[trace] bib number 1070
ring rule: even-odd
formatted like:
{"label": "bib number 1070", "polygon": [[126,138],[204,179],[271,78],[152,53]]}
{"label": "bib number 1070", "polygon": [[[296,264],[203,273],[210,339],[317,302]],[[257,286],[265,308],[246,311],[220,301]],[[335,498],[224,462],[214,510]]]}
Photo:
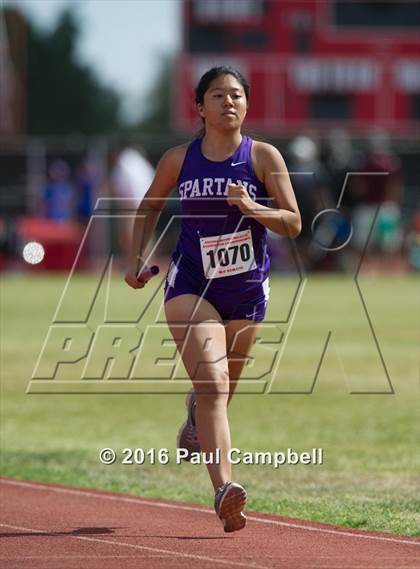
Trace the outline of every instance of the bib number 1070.
{"label": "bib number 1070", "polygon": [[204,274],[209,279],[231,276],[256,269],[251,231],[248,229],[233,233],[216,236],[211,236],[200,238],[200,244]]}
{"label": "bib number 1070", "polygon": [[[251,255],[250,248],[248,243],[242,243],[244,244],[230,246],[226,248],[221,248],[216,250],[210,250],[205,254],[209,257],[210,263],[210,267],[214,269],[218,265],[225,267],[229,265],[236,265],[237,261],[245,262],[250,260]],[[217,261],[215,258],[217,255]]]}

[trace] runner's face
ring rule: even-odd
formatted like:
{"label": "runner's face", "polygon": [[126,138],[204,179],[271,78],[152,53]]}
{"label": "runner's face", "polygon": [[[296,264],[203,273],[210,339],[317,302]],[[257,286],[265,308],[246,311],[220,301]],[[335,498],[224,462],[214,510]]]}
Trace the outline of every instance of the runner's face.
{"label": "runner's face", "polygon": [[247,111],[247,99],[243,88],[241,84],[236,78],[228,74],[219,77],[211,82],[209,87],[204,96],[204,100],[203,104],[198,104],[198,109],[201,117],[205,118],[206,127],[212,126],[218,129],[227,130],[233,130],[241,127]]}

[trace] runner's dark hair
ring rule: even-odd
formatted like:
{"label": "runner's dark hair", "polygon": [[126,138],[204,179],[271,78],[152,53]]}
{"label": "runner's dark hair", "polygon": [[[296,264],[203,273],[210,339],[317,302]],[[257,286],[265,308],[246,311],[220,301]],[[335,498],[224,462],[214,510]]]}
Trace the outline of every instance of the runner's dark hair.
{"label": "runner's dark hair", "polygon": [[[249,101],[250,85],[243,75],[238,70],[231,66],[226,65],[211,68],[205,73],[203,75],[200,79],[195,90],[195,104],[203,104],[204,100],[204,96],[212,81],[224,75],[233,75],[243,87],[248,104]],[[205,126],[196,135],[197,138],[203,137],[205,133]],[[202,118],[203,125],[205,122],[203,118]]]}
{"label": "runner's dark hair", "polygon": [[203,104],[204,100],[204,96],[209,87],[211,82],[221,76],[228,75],[235,77],[242,86],[244,90],[247,101],[249,101],[250,86],[245,78],[238,70],[231,66],[226,65],[222,66],[214,67],[207,71],[200,79],[195,91],[195,102],[197,103]]}

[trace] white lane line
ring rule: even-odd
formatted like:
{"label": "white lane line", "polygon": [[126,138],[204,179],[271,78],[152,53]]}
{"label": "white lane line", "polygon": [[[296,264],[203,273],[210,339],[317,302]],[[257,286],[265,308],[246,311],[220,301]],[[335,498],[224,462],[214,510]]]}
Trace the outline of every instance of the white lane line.
{"label": "white lane line", "polygon": [[[90,559],[88,558],[97,559],[120,559],[124,558],[131,559],[139,559],[139,555],[48,555],[48,559]],[[5,556],[0,556],[0,560],[15,560],[38,559],[46,559],[45,555],[33,555],[29,556],[19,556],[15,557]],[[326,561],[342,561],[342,556],[338,558],[330,556],[317,556],[316,562],[323,560],[323,564]],[[405,562],[413,560],[418,561],[418,556],[413,557],[411,556],[405,556],[401,559]],[[395,557],[382,557],[381,555],[380,559],[382,562],[389,561],[393,562],[395,565]],[[276,561],[290,561],[290,556],[276,556]],[[313,556],[304,559],[299,556],[299,561],[301,559],[307,563],[312,563],[314,560]],[[154,554],[147,557],[165,558],[166,554]],[[318,566],[312,566],[312,569],[324,569],[325,565],[320,565]],[[371,561],[371,558],[366,557],[365,562],[367,563]],[[44,534],[33,534],[36,536]],[[366,569],[365,564],[362,569]],[[360,558],[356,561],[361,562]],[[418,563],[415,568],[418,569]],[[369,569],[373,569],[370,566]]]}
{"label": "white lane line", "polygon": [[[48,559],[110,559],[139,559],[139,555],[48,555]],[[42,556],[38,555],[39,556],[20,556],[16,557],[4,556],[0,556],[0,560],[10,561],[11,560],[20,560],[41,559],[45,560],[47,556],[43,555]],[[160,554],[153,555],[149,555],[148,558],[166,558],[166,555]]]}
{"label": "white lane line", "polygon": [[320,528],[309,526],[279,521],[259,518],[247,515],[247,520],[251,520],[271,524],[284,526],[293,528],[316,532],[326,533],[343,536],[377,540],[390,542],[420,546],[420,542],[382,536],[378,536],[359,534],[345,531],[341,531],[324,528]]}
{"label": "white lane line", "polygon": [[[45,486],[41,484],[35,484],[30,482],[0,479],[0,483],[21,486],[41,490],[67,494],[79,495],[83,496],[137,504],[146,506],[189,511],[210,514],[214,515],[214,510],[197,507],[146,501],[139,498],[101,494],[82,490]],[[363,534],[331,529],[317,527],[274,520],[247,515],[247,520],[259,523],[269,524],[309,531],[349,537],[411,545],[420,546],[420,542],[390,537]]]}
{"label": "white lane line", "polygon": [[[179,557],[225,565],[239,567],[243,567],[255,569],[271,569],[266,566],[257,565],[251,562],[244,563],[237,561],[221,559],[212,557],[179,552],[160,548],[156,548],[123,542],[82,536],[70,535],[66,535],[62,537],[100,543],[115,546],[128,547],[145,551]],[[0,526],[22,531],[33,532],[35,537],[39,536],[40,532],[48,534],[49,530],[43,530],[12,525],[10,524],[0,523]]]}

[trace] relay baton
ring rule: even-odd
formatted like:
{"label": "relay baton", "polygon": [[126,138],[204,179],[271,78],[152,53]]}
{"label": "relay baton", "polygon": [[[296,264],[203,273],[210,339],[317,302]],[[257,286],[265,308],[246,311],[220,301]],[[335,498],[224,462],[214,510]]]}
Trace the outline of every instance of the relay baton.
{"label": "relay baton", "polygon": [[148,282],[152,277],[157,275],[159,272],[159,268],[156,264],[151,267],[147,267],[137,273],[136,277],[139,282],[144,283]]}

